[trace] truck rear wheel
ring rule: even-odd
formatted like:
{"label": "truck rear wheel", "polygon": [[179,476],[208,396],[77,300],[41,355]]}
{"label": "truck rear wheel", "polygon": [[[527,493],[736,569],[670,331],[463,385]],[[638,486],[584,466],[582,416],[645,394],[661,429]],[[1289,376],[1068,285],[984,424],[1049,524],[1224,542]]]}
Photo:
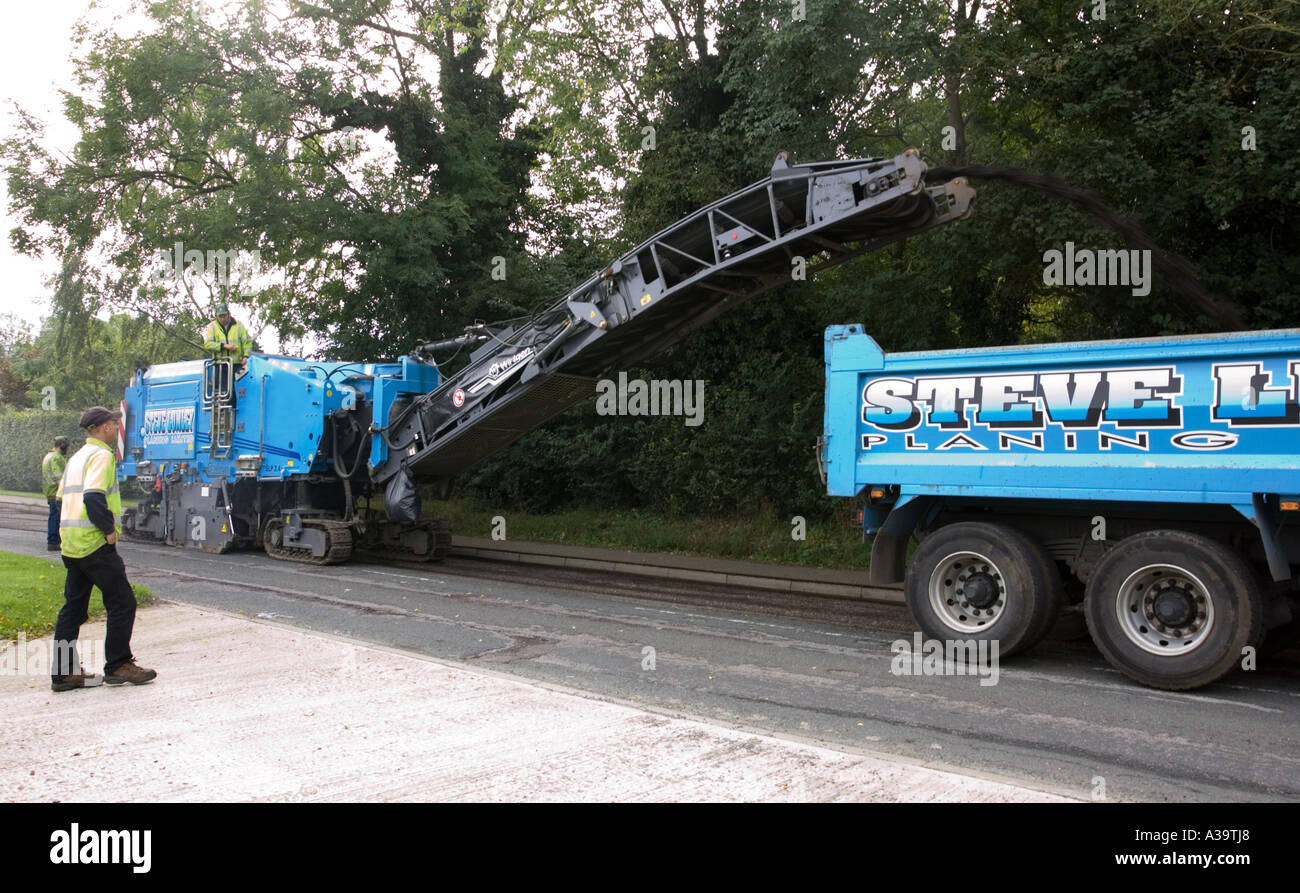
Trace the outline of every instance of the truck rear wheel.
{"label": "truck rear wheel", "polygon": [[1263,636],[1263,601],[1253,572],[1237,554],[1215,540],[1175,529],[1141,532],[1122,541],[1101,559],[1088,583],[1084,608],[1093,641],[1112,665],[1140,683],[1161,689],[1184,690],[1210,684],[1238,666],[1246,646],[1258,646]]}
{"label": "truck rear wheel", "polygon": [[977,522],[959,522],[941,528],[927,536],[916,550],[905,576],[905,596],[913,617],[928,637],[943,640],[957,639],[996,640],[1002,657],[1033,647],[1048,633],[1059,614],[1063,603],[1062,584],[1055,565],[1038,545],[1014,528]]}

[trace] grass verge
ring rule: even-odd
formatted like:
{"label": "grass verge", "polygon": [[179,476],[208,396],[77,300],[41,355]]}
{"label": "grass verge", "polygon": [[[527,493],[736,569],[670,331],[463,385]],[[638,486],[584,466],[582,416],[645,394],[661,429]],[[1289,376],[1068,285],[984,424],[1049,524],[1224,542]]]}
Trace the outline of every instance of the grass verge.
{"label": "grass verge", "polygon": [[42,493],[38,492],[19,491],[0,489],[0,495],[27,497],[39,499],[44,499]]}
{"label": "grass verge", "polygon": [[534,515],[482,504],[470,498],[426,503],[426,513],[447,519],[456,535],[492,537],[495,517],[505,518],[507,540],[535,541],[770,562],[832,568],[865,569],[869,564],[869,546],[863,542],[861,527],[852,527],[848,510],[829,521],[806,524],[803,539],[795,539],[796,525],[791,518],[770,514],[733,518],[677,518],[638,510],[620,511],[581,509],[546,515]]}
{"label": "grass verge", "polygon": [[[63,594],[66,571],[60,561],[26,556],[0,551],[0,639],[15,639],[21,631],[30,639],[45,635],[53,629],[59,611],[64,603]],[[97,587],[92,593],[90,607],[90,620],[103,616],[102,595]],[[143,606],[155,598],[149,589],[138,584],[132,584],[138,603]]]}

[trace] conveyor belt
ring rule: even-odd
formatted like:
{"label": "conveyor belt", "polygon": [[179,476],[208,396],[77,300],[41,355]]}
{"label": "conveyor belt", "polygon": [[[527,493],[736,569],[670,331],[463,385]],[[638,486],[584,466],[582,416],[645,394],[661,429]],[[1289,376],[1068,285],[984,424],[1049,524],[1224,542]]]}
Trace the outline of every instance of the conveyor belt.
{"label": "conveyor belt", "polygon": [[526,326],[499,335],[475,353],[469,365],[418,399],[383,432],[389,443],[389,460],[375,475],[382,482],[405,466],[421,480],[434,480],[460,473],[590,394],[598,378],[661,353],[721,313],[766,290],[791,281],[796,265],[803,264],[808,275],[968,214],[974,193],[961,178],[927,189],[924,184],[925,165],[912,150],[898,157],[788,166],[779,159],[769,177],[697,211],[660,232],[586,281]]}

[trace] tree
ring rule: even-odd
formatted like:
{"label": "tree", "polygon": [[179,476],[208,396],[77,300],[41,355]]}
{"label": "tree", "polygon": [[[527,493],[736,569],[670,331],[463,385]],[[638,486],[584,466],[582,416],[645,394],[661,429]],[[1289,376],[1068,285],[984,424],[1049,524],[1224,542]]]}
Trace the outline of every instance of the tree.
{"label": "tree", "polygon": [[[986,112],[989,130],[1020,150],[1033,168],[1060,172],[1077,184],[1095,188],[1109,203],[1141,221],[1159,244],[1186,257],[1225,310],[1242,316],[1247,326],[1291,325],[1298,308],[1292,283],[1300,272],[1300,259],[1286,246],[1300,241],[1300,215],[1295,184],[1300,167],[1287,135],[1295,132],[1300,91],[1300,6],[1257,0],[1221,4],[1202,0],[1147,0],[1112,9],[1105,19],[1021,1],[1004,4],[984,69],[992,77],[992,60],[1014,53],[1016,64],[999,67],[997,100]],[[1059,318],[1067,334],[1086,337],[1212,331],[1224,325],[1191,309],[1158,280],[1153,295],[1136,302],[1126,289],[1077,295]],[[1070,212],[1053,207],[1023,218],[1040,233],[1040,242],[1095,238]]]}
{"label": "tree", "polygon": [[[41,394],[40,401],[31,399],[24,405],[50,409],[83,408],[94,405],[113,406],[120,400],[125,386],[136,368],[190,358],[196,355],[188,339],[142,315],[116,314],[104,320],[93,316],[77,320],[75,328],[69,320],[53,316],[45,320],[39,333],[26,344],[20,357],[13,360],[15,372],[28,382],[32,395]],[[184,330],[185,335],[197,329],[198,320],[190,320],[191,325]]]}
{"label": "tree", "polygon": [[30,379],[23,377],[15,367],[23,362],[32,349],[32,335],[30,325],[12,313],[0,314],[0,405],[16,408],[27,408],[32,405],[28,396],[32,383]]}
{"label": "tree", "polygon": [[[1252,123],[1260,134],[1295,132],[1297,7],[1253,0],[1230,4],[1139,2],[1096,21],[1078,4],[925,0],[807,3],[803,20],[783,0],[742,0],[709,6],[666,1],[613,9],[589,3],[558,32],[546,56],[557,60],[549,87],[552,120],[586,139],[599,126],[620,137],[597,156],[611,184],[623,177],[621,250],[698,206],[765,174],[776,149],[788,149],[795,161],[896,153],[914,144],[930,162],[978,163],[1058,173],[1144,225],[1157,242],[1186,257],[1226,310],[1240,309],[1256,325],[1290,324],[1296,263],[1295,157],[1281,140],[1243,152],[1241,127]],[[579,466],[585,474],[560,492],[699,511],[719,506],[796,505],[816,515],[810,445],[820,429],[820,332],[828,323],[861,322],[890,350],[1216,330],[1220,319],[1202,316],[1162,281],[1142,300],[1127,286],[1053,288],[1043,283],[1044,251],[1070,241],[1099,248],[1123,248],[1120,238],[1071,204],[997,183],[980,183],[974,218],[831,270],[815,285],[785,287],[730,312],[657,363],[656,375],[709,380],[708,424],[692,432],[668,425],[649,437],[643,427],[572,415],[563,436],[538,435],[484,468],[475,480],[501,499],[540,498],[529,484],[542,470]],[[509,493],[491,488],[518,462],[539,470]],[[654,126],[657,146],[647,151],[637,142],[642,126]],[[696,20],[714,40],[695,42]]]}
{"label": "tree", "polygon": [[[144,311],[163,320],[206,315],[211,297],[238,303],[291,337],[311,331],[332,350],[373,357],[406,349],[416,340],[456,331],[474,316],[516,312],[532,299],[523,255],[520,209],[535,153],[532,133],[494,74],[481,75],[483,3],[329,0],[320,4],[294,3],[287,19],[261,1],[216,11],[192,0],[137,4],[154,26],[145,34],[84,33],[85,49],[77,60],[81,91],[65,98],[66,113],[83,133],[74,155],[65,162],[41,149],[39,122],[25,116],[22,133],[3,147],[19,226],[10,238],[21,253],[52,253],[96,270],[98,306]],[[201,252],[257,251],[264,274],[236,284],[206,268],[160,284],[151,266],[177,242]],[[506,286],[491,278],[491,260],[518,261]],[[438,74],[437,89],[425,75],[432,65]]]}

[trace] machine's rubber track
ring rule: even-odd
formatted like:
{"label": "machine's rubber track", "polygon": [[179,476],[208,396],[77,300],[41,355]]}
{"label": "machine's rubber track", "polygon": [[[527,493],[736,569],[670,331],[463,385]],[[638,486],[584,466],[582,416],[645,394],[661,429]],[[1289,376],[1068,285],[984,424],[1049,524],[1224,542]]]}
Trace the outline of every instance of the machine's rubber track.
{"label": "machine's rubber track", "polygon": [[122,534],[128,541],[142,543],[161,545],[165,545],[164,541],[158,538],[148,535],[143,534],[133,528],[123,525]]}
{"label": "machine's rubber track", "polygon": [[429,561],[440,561],[449,556],[452,545],[452,535],[449,523],[441,519],[436,519],[428,522],[433,529],[435,540],[434,549],[430,556],[423,560]]}
{"label": "machine's rubber track", "polygon": [[433,561],[440,561],[449,556],[452,543],[452,536],[449,523],[439,518],[421,522],[421,526],[428,530],[433,541],[432,549],[426,554],[421,556],[412,556],[419,560],[428,562]]}
{"label": "machine's rubber track", "polygon": [[273,544],[271,533],[278,527],[283,527],[283,522],[276,519],[268,523],[263,539],[263,546],[268,555],[279,560],[284,560],[313,565],[327,565],[340,563],[349,559],[353,552],[353,537],[349,525],[344,521],[321,519],[303,519],[303,526],[325,531],[329,544],[324,555],[318,556],[313,555],[310,549]]}
{"label": "machine's rubber track", "polygon": [[134,516],[136,510],[131,507],[123,511],[122,522],[122,534],[128,541],[143,543],[164,544],[163,540],[152,536],[143,534],[136,530],[133,523]]}
{"label": "machine's rubber track", "polygon": [[440,519],[431,519],[401,526],[405,532],[421,529],[428,531],[433,546],[426,552],[418,552],[402,544],[399,539],[395,540],[383,537],[382,533],[375,533],[376,527],[370,526],[365,537],[358,540],[354,550],[358,556],[375,561],[397,560],[427,562],[441,561],[450,555],[452,543],[451,531],[447,521]]}

